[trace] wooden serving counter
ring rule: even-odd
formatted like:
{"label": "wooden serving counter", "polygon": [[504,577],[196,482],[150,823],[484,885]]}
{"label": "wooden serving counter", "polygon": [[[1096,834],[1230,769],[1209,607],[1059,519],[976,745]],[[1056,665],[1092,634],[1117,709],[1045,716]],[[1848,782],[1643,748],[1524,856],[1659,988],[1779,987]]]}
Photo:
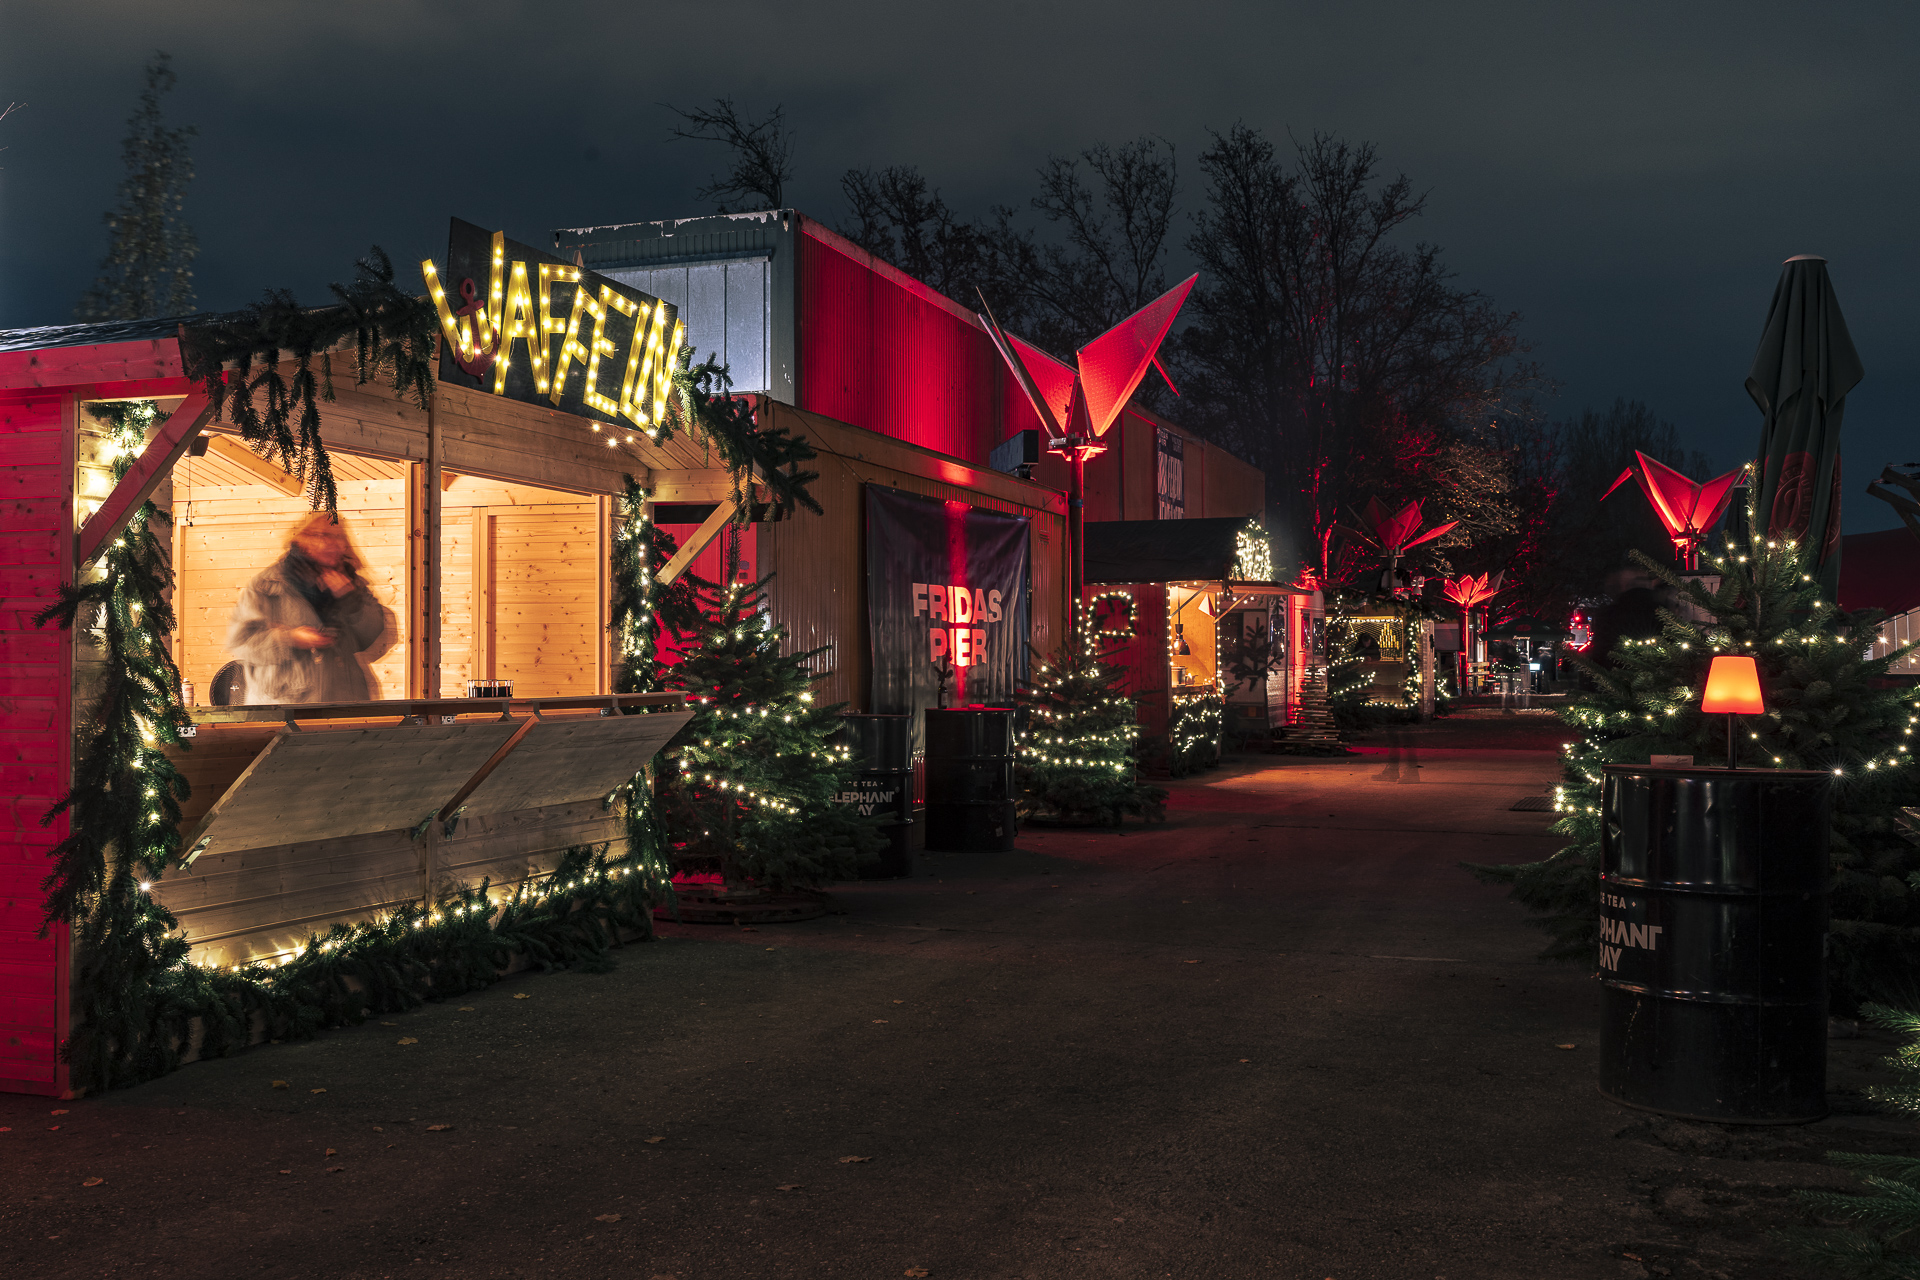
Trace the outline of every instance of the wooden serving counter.
{"label": "wooden serving counter", "polygon": [[195,737],[167,753],[193,788],[181,814],[186,866],[154,885],[154,896],[175,913],[200,963],[236,964],[283,955],[332,922],[369,918],[397,905],[485,878],[502,885],[545,872],[570,846],[606,844],[618,855],[626,839],[615,795],[689,720],[678,693],[559,697],[401,700],[390,702],[194,708]]}

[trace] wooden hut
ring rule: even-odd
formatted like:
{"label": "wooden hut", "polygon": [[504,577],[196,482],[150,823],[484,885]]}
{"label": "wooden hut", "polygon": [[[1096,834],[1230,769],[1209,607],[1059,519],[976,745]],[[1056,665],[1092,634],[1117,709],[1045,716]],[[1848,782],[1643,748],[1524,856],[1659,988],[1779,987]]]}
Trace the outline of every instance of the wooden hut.
{"label": "wooden hut", "polygon": [[[284,551],[286,530],[310,509],[297,481],[241,443],[184,373],[176,322],[71,326],[0,335],[0,481],[5,693],[0,699],[0,753],[13,783],[0,855],[0,1089],[59,1094],[66,1087],[60,1058],[74,961],[64,925],[40,934],[48,851],[65,836],[67,819],[42,820],[72,781],[74,730],[90,699],[101,659],[90,633],[34,623],[148,496],[171,514],[175,659],[194,695],[191,749],[171,753],[194,789],[181,823],[192,861],[153,888],[179,919],[196,961],[217,966],[272,959],[333,922],[369,918],[451,881],[511,881],[546,870],[573,844],[624,844],[623,826],[606,800],[686,722],[677,695],[611,695],[615,659],[607,642],[609,540],[617,534],[613,500],[631,473],[667,500],[714,505],[731,487],[701,441],[613,449],[580,417],[442,383],[425,411],[388,389],[339,380],[320,427],[339,483],[339,513],[388,628],[367,661],[372,701],[321,705],[206,705],[227,656],[225,635],[240,587]],[[115,482],[105,404],[152,400],[166,416],[125,478]],[[512,680],[512,697],[468,698],[469,680]],[[663,714],[612,715],[640,706]]]}
{"label": "wooden hut", "polygon": [[[1222,699],[1225,731],[1239,737],[1261,737],[1299,717],[1308,672],[1324,663],[1324,609],[1319,594],[1274,581],[1270,550],[1254,522],[1245,517],[1089,522],[1086,526],[1086,573],[1090,596],[1096,600],[1095,620],[1131,671],[1130,692],[1138,701],[1143,736],[1164,739],[1183,701],[1214,694]],[[1265,679],[1236,679],[1234,666],[1267,669]],[[1099,605],[1101,598],[1125,602],[1125,620]]]}

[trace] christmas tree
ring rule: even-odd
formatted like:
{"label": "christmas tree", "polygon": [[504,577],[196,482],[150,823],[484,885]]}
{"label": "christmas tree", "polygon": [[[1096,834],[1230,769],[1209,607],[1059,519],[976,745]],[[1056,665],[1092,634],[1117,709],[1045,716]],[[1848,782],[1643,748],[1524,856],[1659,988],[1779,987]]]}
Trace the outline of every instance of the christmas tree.
{"label": "christmas tree", "polygon": [[[1798,1191],[1795,1199],[1821,1217],[1858,1224],[1819,1231],[1799,1230],[1786,1233],[1786,1240],[1802,1258],[1830,1274],[1853,1280],[1917,1280],[1920,1270],[1920,1157],[1833,1151],[1827,1159],[1862,1178],[1862,1192]],[[1869,1087],[1867,1095],[1889,1111],[1920,1117],[1920,1014],[1870,1004],[1861,1011],[1867,1018],[1904,1038],[1904,1044],[1889,1060],[1899,1079],[1891,1088]],[[1920,891],[1920,876],[1913,887]]]}
{"label": "christmas tree", "polygon": [[167,54],[158,53],[145,67],[145,86],[122,147],[127,173],[119,188],[119,203],[104,219],[112,239],[98,277],[76,306],[76,318],[85,322],[185,315],[194,309],[191,265],[198,252],[196,239],[181,215],[185,189],[195,175],[188,144],[196,129],[166,127],[160,98],[173,89],[176,79]]}
{"label": "christmas tree", "polygon": [[1617,641],[1604,668],[1577,659],[1595,685],[1564,714],[1585,739],[1567,750],[1554,830],[1572,842],[1541,863],[1472,868],[1482,878],[1508,885],[1554,937],[1546,955],[1579,960],[1593,956],[1597,938],[1602,769],[1608,763],[1644,764],[1652,754],[1691,755],[1705,762],[1724,758],[1725,718],[1699,711],[1707,669],[1716,653],[1755,657],[1768,711],[1743,721],[1738,747],[1743,768],[1823,769],[1834,774],[1830,974],[1834,1004],[1845,1011],[1865,1000],[1910,1000],[1914,967],[1920,960],[1920,897],[1906,883],[1920,865],[1920,851],[1902,837],[1897,822],[1899,807],[1920,802],[1910,745],[1919,707],[1912,692],[1883,679],[1900,650],[1878,660],[1866,656],[1882,613],[1847,613],[1823,598],[1792,540],[1730,539],[1708,570],[1721,576],[1717,591],[1635,551],[1634,557],[1676,593],[1681,609],[1660,611],[1661,636]]}
{"label": "christmas tree", "polygon": [[1165,789],[1141,782],[1138,769],[1139,733],[1134,700],[1115,687],[1126,676],[1125,668],[1104,660],[1099,629],[1085,619],[1054,655],[1040,664],[1036,680],[1018,699],[1029,715],[1017,749],[1016,778],[1022,814],[1118,826],[1129,813],[1151,820],[1164,818]]}
{"label": "christmas tree", "polygon": [[819,705],[810,687],[818,678],[808,666],[824,649],[785,653],[786,632],[772,625],[764,612],[766,582],[740,582],[737,531],[729,530],[726,583],[709,586],[699,595],[706,618],[696,646],[665,674],[668,686],[685,692],[694,715],[659,782],[659,814],[683,864],[716,865],[730,888],[750,884],[766,891],[812,886],[853,876],[860,862],[876,856],[882,842],[877,822],[834,800],[858,770],[848,750],[837,743],[843,704]]}

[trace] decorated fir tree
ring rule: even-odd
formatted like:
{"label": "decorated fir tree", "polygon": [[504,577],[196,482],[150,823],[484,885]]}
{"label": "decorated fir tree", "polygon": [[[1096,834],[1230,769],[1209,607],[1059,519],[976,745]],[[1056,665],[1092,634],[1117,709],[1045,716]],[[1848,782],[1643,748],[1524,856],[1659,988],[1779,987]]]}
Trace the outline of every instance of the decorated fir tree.
{"label": "decorated fir tree", "polygon": [[1041,662],[1031,687],[1018,698],[1028,717],[1017,748],[1016,777],[1021,815],[1118,826],[1129,813],[1151,820],[1163,818],[1166,792],[1139,779],[1138,761],[1140,742],[1134,699],[1116,687],[1126,674],[1125,667],[1108,662],[1102,652],[1101,633],[1085,619],[1054,655]]}
{"label": "decorated fir tree", "polygon": [[765,890],[813,886],[853,876],[860,862],[876,856],[881,843],[877,822],[834,800],[858,770],[849,751],[837,742],[842,704],[819,705],[811,687],[820,677],[808,669],[822,649],[788,653],[784,629],[772,626],[764,611],[766,582],[738,582],[738,547],[730,531],[726,581],[700,593],[705,620],[696,646],[665,674],[668,686],[685,692],[694,716],[661,776],[659,811],[682,864],[717,866],[729,887],[753,886]]}
{"label": "decorated fir tree", "polygon": [[1737,744],[1743,768],[1823,769],[1834,774],[1830,974],[1835,1006],[1848,1011],[1864,1000],[1911,1000],[1920,951],[1920,897],[1907,882],[1920,865],[1920,850],[1902,837],[1897,822],[1899,807],[1920,802],[1911,744],[1920,712],[1914,693],[1883,678],[1897,652],[1876,660],[1865,655],[1878,632],[1879,611],[1845,613],[1822,595],[1791,540],[1731,539],[1707,569],[1722,576],[1717,592],[1637,552],[1634,557],[1673,589],[1682,608],[1659,611],[1663,633],[1654,639],[1618,641],[1605,668],[1582,662],[1595,687],[1563,714],[1584,736],[1566,753],[1555,830],[1571,843],[1541,863],[1472,868],[1485,879],[1507,884],[1552,935],[1548,956],[1585,960],[1596,947],[1602,764],[1646,762],[1652,754],[1680,754],[1708,763],[1725,759],[1725,718],[1699,711],[1706,673],[1714,654],[1748,654],[1757,660],[1768,711],[1743,721]]}

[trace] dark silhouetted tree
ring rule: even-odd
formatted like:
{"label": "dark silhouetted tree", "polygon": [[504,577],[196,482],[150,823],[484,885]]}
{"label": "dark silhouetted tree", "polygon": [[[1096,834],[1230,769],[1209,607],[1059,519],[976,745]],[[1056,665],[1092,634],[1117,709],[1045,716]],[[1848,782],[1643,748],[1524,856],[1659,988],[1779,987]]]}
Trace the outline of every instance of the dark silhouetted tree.
{"label": "dark silhouetted tree", "polygon": [[785,125],[783,104],[777,104],[759,121],[741,113],[730,98],[718,98],[711,109],[683,109],[664,103],[683,123],[670,130],[673,138],[719,143],[731,151],[732,165],[724,177],[716,176],[694,195],[698,200],[715,200],[721,213],[784,208],[784,187],[792,178],[793,137]]}
{"label": "dark silhouetted tree", "polygon": [[145,84],[121,149],[128,174],[119,186],[117,206],[104,217],[111,239],[98,277],[76,306],[76,317],[86,322],[180,315],[193,310],[195,298],[191,265],[199,250],[194,235],[182,216],[185,189],[195,175],[187,141],[198,132],[192,127],[168,128],[163,121],[161,98],[176,85],[168,54],[157,52],[145,67]]}
{"label": "dark silhouetted tree", "polygon": [[1260,132],[1238,125],[1214,140],[1201,159],[1207,194],[1188,245],[1202,268],[1179,353],[1184,371],[1182,417],[1267,472],[1270,502],[1281,508],[1308,566],[1325,570],[1333,558],[1336,521],[1372,494],[1389,501],[1434,496],[1445,484],[1438,472],[1450,442],[1507,420],[1539,376],[1517,331],[1518,314],[1498,311],[1484,294],[1458,287],[1432,244],[1400,242],[1426,202],[1405,177],[1385,178],[1372,148],[1316,134],[1287,166]]}

